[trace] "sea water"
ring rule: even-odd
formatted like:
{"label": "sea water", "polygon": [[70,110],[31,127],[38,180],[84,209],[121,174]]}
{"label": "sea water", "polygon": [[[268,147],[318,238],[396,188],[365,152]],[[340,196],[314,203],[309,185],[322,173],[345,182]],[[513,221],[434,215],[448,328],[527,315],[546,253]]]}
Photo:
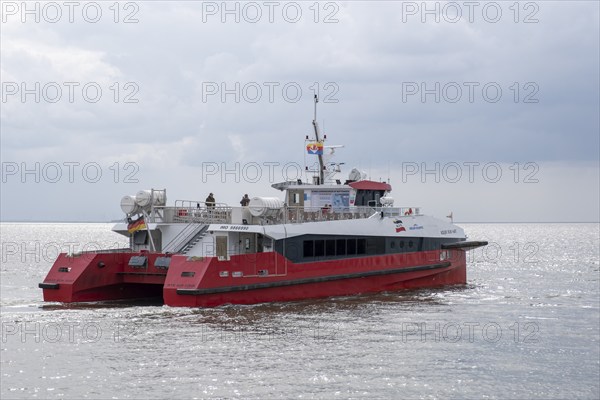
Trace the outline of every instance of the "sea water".
{"label": "sea water", "polygon": [[489,240],[487,248],[473,250],[468,257],[468,284],[464,286],[246,306],[229,305],[211,309],[172,308],[158,303],[115,302],[68,305],[42,302],[41,283],[59,251],[75,251],[127,246],[127,239],[111,232],[109,224],[2,223],[1,304],[1,398],[403,398],[596,399],[600,397],[599,224],[462,224],[471,240]]}

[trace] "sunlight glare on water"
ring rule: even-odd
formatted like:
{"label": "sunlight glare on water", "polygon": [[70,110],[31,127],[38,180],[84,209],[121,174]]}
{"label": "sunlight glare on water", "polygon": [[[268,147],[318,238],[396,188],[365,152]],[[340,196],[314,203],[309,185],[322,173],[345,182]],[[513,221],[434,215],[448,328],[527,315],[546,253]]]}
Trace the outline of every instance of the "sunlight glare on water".
{"label": "sunlight glare on water", "polygon": [[598,398],[600,369],[599,314],[599,224],[462,224],[471,240],[489,240],[490,246],[470,252],[467,286],[245,306],[227,306],[211,309],[173,308],[153,303],[44,304],[38,286],[51,266],[59,247],[74,246],[124,247],[128,242],[110,231],[110,224],[3,224],[1,388],[2,398],[202,398],[207,397],[278,398],[332,398],[336,397],[415,398]]}

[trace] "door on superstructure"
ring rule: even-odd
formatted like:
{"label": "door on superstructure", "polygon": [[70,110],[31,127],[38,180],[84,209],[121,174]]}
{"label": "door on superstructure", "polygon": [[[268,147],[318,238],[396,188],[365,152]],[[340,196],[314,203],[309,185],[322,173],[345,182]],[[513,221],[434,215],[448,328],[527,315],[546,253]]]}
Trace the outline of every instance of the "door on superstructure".
{"label": "door on superstructure", "polygon": [[223,260],[228,258],[228,237],[226,236],[216,236],[216,254],[218,258]]}
{"label": "door on superstructure", "polygon": [[295,190],[290,189],[287,193],[287,203],[289,208],[288,215],[288,219],[293,222],[301,219],[303,215],[304,205],[304,190],[299,189]]}

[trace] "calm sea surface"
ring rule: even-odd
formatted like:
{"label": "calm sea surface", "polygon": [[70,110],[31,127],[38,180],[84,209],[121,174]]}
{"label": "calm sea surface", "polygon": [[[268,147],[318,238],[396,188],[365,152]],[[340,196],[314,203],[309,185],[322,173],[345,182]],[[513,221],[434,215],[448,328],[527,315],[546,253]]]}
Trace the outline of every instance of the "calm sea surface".
{"label": "calm sea surface", "polygon": [[472,240],[489,240],[488,249],[471,252],[467,286],[462,287],[247,306],[228,306],[212,309],[171,308],[158,304],[112,303],[66,306],[43,302],[39,285],[59,251],[124,246],[127,242],[110,231],[111,224],[2,224],[1,229],[2,250],[0,311],[2,320],[0,397],[4,398],[403,398],[598,399],[600,395],[600,319],[599,224],[462,224]]}

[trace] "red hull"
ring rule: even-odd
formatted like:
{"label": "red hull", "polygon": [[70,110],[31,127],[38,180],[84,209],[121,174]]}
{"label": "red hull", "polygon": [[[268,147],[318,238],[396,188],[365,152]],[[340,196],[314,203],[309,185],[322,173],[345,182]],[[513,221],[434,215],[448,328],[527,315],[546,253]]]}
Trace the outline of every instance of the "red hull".
{"label": "red hull", "polygon": [[[154,268],[151,272],[146,269],[129,267],[128,263],[131,257],[142,255],[142,253],[120,252],[118,253],[89,253],[74,257],[70,257],[65,254],[60,254],[42,284],[44,300],[64,303],[148,298],[161,296],[167,271]],[[152,266],[158,254],[145,254],[148,258],[148,264]]]}
{"label": "red hull", "polygon": [[[165,303],[170,306],[199,307],[212,307],[224,304],[252,304],[266,302],[286,301],[374,292],[433,287],[466,283],[465,250],[451,250],[452,259],[440,261],[440,251],[436,251],[345,259],[299,264],[293,264],[277,253],[267,253],[233,256],[228,260],[222,262],[216,258],[197,258],[178,255],[172,256],[168,270],[155,266],[156,259],[165,255],[153,253],[133,253],[129,252],[88,254],[73,258],[61,254],[40,286],[44,289],[44,301],[77,302],[141,298],[162,296]],[[129,265],[131,256],[146,256],[146,265],[135,267]]]}

